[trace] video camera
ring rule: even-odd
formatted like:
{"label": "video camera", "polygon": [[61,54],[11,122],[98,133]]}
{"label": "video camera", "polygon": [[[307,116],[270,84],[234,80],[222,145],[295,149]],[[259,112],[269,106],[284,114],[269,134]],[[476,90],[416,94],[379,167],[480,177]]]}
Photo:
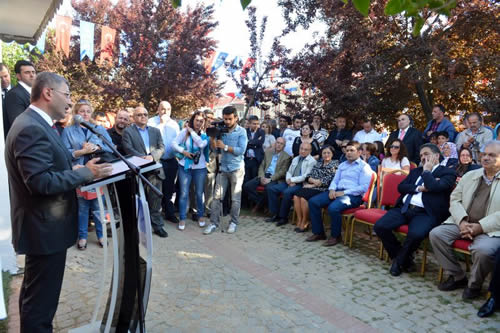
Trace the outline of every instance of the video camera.
{"label": "video camera", "polygon": [[225,125],[224,121],[215,121],[211,123],[211,127],[206,128],[206,132],[207,136],[217,139],[219,139],[223,136],[221,135],[229,132],[229,128]]}

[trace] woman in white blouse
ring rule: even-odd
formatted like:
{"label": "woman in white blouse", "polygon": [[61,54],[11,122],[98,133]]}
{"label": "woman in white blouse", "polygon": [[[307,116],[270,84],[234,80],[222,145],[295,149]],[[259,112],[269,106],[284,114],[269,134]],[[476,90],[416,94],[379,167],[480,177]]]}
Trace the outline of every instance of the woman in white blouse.
{"label": "woman in white blouse", "polygon": [[275,141],[276,143],[276,138],[271,133],[272,129],[270,123],[270,121],[263,121],[261,125],[261,129],[263,129],[265,133],[265,139],[262,147],[263,147],[264,152],[270,148],[274,147]]}
{"label": "woman in white blouse", "polygon": [[180,132],[172,143],[172,147],[177,152],[177,156],[179,160],[179,167],[178,172],[180,188],[179,207],[180,221],[178,225],[179,230],[184,230],[187,216],[189,193],[191,181],[194,181],[196,204],[197,210],[199,217],[199,227],[205,227],[203,195],[207,170],[206,166],[209,158],[208,136],[202,131],[205,120],[205,114],[201,111],[196,111],[191,117],[184,129]]}
{"label": "woman in white blouse", "polygon": [[390,169],[403,170],[409,173],[410,169],[410,162],[409,162],[407,150],[403,142],[399,139],[395,139],[390,141],[386,147],[386,156],[382,161],[381,166],[385,169]]}

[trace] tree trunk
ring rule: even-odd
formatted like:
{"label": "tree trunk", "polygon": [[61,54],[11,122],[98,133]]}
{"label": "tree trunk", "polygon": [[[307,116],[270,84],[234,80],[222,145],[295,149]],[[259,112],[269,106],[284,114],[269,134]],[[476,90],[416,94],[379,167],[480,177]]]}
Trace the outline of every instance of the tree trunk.
{"label": "tree trunk", "polygon": [[424,85],[422,81],[419,81],[415,83],[416,89],[417,94],[423,110],[426,117],[427,121],[430,121],[432,118],[432,94],[427,95],[424,89]]}

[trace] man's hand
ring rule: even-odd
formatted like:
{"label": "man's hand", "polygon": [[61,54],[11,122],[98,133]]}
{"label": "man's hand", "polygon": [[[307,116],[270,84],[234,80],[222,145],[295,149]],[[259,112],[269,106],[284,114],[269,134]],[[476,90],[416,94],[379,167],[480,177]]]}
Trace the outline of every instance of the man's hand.
{"label": "man's hand", "polygon": [[473,144],[475,142],[475,138],[472,136],[471,138],[470,136],[466,142],[470,143],[468,144]]}
{"label": "man's hand", "polygon": [[462,146],[468,148],[472,145],[471,144],[469,141],[465,141]]}
{"label": "man's hand", "polygon": [[141,158],[151,161],[153,161],[153,157],[150,155],[145,155],[147,156],[142,156]]}
{"label": "man's hand", "polygon": [[343,196],[344,194],[344,192],[342,191],[336,191],[335,194],[336,199],[337,198]]}
{"label": "man's hand", "polygon": [[433,131],[429,131],[425,134],[430,137],[432,135]]}
{"label": "man's hand", "polygon": [[468,224],[467,217],[465,217],[459,224],[459,229],[461,234],[466,232],[467,231],[467,227],[469,223]]}
{"label": "man's hand", "polygon": [[333,200],[336,198],[336,193],[338,193],[334,190],[329,190],[329,197],[332,201]]}
{"label": "man's hand", "polygon": [[423,170],[426,171],[431,171],[434,166],[436,161],[436,157],[434,156],[429,157],[431,158],[426,158],[426,160],[423,166]]}
{"label": "man's hand", "polygon": [[87,162],[85,166],[86,167],[91,171],[95,179],[106,177],[112,174],[112,172],[113,168],[111,163],[95,164],[101,159],[99,158],[94,158]]}
{"label": "man's hand", "polygon": [[270,183],[272,181],[269,178],[261,177],[260,180],[261,185],[265,185],[264,186]]}
{"label": "man's hand", "polygon": [[77,170],[85,167],[84,165],[76,164],[78,165],[74,165],[72,168],[72,170]]}
{"label": "man's hand", "polygon": [[215,145],[216,147],[217,148],[224,149],[225,145],[223,141],[221,140],[217,140]]}
{"label": "man's hand", "polygon": [[426,189],[425,185],[420,185],[422,186],[418,186],[417,189],[418,192],[428,192],[428,189]]}
{"label": "man's hand", "polygon": [[286,179],[286,183],[289,185],[291,182],[291,180],[290,179]]}
{"label": "man's hand", "polygon": [[290,187],[296,186],[296,183],[292,182],[290,182],[289,184],[289,188]]}
{"label": "man's hand", "polygon": [[303,187],[304,188],[312,188],[316,185],[310,184],[312,183],[306,183],[308,184],[304,184]]}
{"label": "man's hand", "polygon": [[337,140],[339,139],[335,140],[335,143],[339,146],[343,145],[342,144],[342,140]]}

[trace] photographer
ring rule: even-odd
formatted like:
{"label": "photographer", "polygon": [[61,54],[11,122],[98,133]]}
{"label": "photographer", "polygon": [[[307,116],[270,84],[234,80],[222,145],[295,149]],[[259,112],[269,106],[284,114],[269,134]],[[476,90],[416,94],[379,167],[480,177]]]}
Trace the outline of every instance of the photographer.
{"label": "photographer", "polygon": [[[191,179],[194,183],[197,212],[199,215],[199,227],[205,227],[203,197],[206,175],[207,177],[207,169],[206,165],[209,159],[208,138],[206,134],[201,132],[205,121],[205,115],[203,111],[196,111],[191,117],[184,129],[180,132],[172,143],[172,147],[177,153],[179,160],[179,165],[178,172],[180,188],[179,208],[180,220],[177,228],[181,231],[185,229],[185,221],[187,216],[187,212]],[[193,202],[190,206],[194,206]]]}
{"label": "photographer", "polygon": [[241,193],[244,176],[244,166],[243,157],[247,144],[247,135],[244,129],[237,124],[238,119],[236,107],[228,106],[222,110],[225,127],[217,129],[220,133],[217,138],[210,136],[210,144],[213,149],[219,149],[221,153],[219,172],[216,178],[215,192],[212,204],[211,222],[204,231],[204,234],[209,234],[216,230],[218,226],[222,208],[222,201],[228,187],[230,185],[232,201],[230,214],[231,216],[231,222],[227,231],[229,233],[234,233],[237,227],[241,203]]}

